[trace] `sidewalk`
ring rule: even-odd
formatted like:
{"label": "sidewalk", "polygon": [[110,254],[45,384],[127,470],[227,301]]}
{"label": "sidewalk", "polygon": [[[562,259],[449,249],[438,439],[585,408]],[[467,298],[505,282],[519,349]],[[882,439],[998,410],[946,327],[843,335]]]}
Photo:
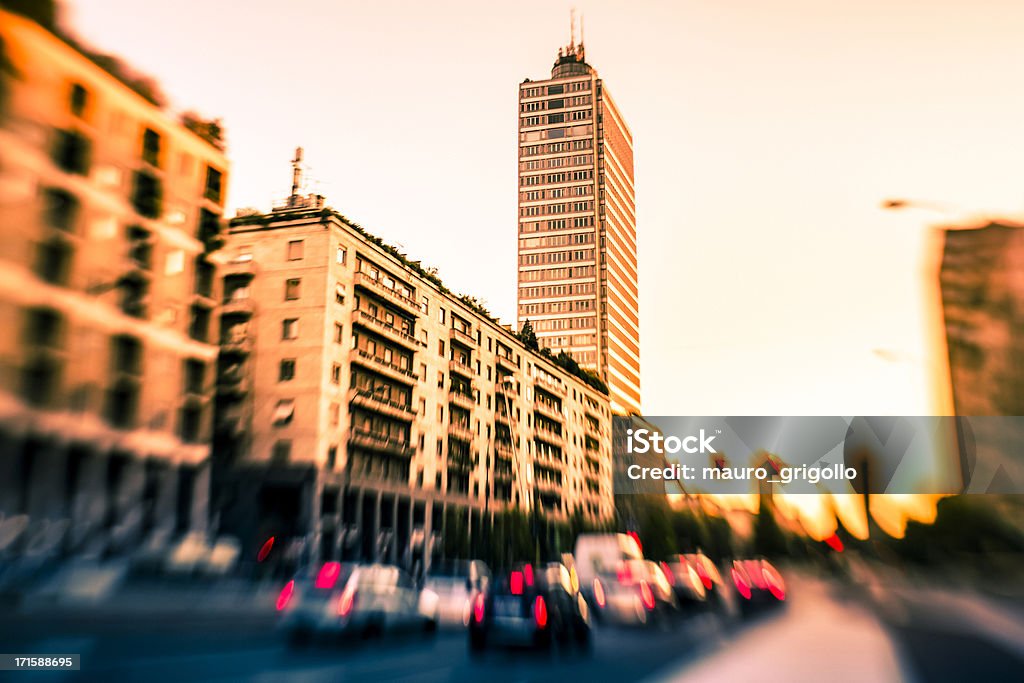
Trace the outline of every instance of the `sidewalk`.
{"label": "sidewalk", "polygon": [[800,681],[827,680],[833,683],[893,682],[913,680],[902,664],[888,635],[871,613],[863,607],[837,601],[824,581],[804,575],[787,576],[789,587],[786,610],[776,615],[766,615],[764,619],[740,632],[734,640],[726,640],[717,650],[696,662],[658,676],[654,680],[688,683],[730,683],[734,681]]}

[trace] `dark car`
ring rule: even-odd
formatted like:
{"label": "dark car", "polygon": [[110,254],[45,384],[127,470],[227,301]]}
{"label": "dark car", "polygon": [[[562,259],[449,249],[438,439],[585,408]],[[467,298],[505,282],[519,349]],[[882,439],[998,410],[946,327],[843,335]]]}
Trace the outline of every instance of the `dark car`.
{"label": "dark car", "polygon": [[763,559],[734,560],[730,574],[735,587],[739,609],[742,614],[749,615],[763,608],[782,606],[786,598],[786,589],[785,582],[780,572],[769,562]]}
{"label": "dark car", "polygon": [[[682,602],[687,603],[685,595],[701,596],[695,600],[713,609],[722,609],[728,601],[725,595],[726,587],[717,566],[707,555],[697,552],[672,556],[666,564],[674,579],[674,587]],[[695,604],[694,600],[689,603]]]}
{"label": "dark car", "polygon": [[468,632],[470,652],[477,654],[496,646],[536,648],[549,651],[556,643],[563,647],[574,645],[587,649],[590,641],[590,611],[586,601],[573,583],[570,571],[562,564],[547,565],[535,571],[531,565],[525,564],[491,581],[486,591],[479,593],[474,597],[469,616]]}

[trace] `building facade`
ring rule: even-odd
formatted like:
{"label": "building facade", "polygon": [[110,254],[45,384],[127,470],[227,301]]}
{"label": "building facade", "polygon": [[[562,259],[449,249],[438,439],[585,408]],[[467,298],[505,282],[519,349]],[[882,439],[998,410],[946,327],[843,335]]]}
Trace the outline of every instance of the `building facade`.
{"label": "building facade", "polygon": [[529,320],[543,347],[570,353],[582,366],[595,369],[611,389],[612,407],[618,413],[640,413],[640,369],[637,255],[632,135],[603,81],[586,61],[583,45],[572,44],[560,51],[549,80],[526,80],[519,85],[518,262],[518,323]]}
{"label": "building facade", "polygon": [[158,549],[181,534],[206,528],[219,281],[216,255],[228,165],[219,146],[160,109],[136,86],[99,66],[94,59],[32,21],[0,10],[0,29],[5,63],[0,120],[0,327],[0,518],[23,529],[9,546],[88,555],[119,553],[143,545]]}
{"label": "building facade", "polygon": [[270,536],[307,539],[310,555],[326,559],[379,559],[414,566],[440,552],[439,540],[445,525],[458,525],[468,536],[479,534],[502,509],[534,510],[546,519],[564,520],[576,514],[597,522],[613,516],[609,398],[524,344],[469,300],[452,295],[437,278],[323,204],[323,197],[294,195],[270,213],[232,219],[226,245],[217,451],[224,475],[217,475],[221,524],[252,550]]}

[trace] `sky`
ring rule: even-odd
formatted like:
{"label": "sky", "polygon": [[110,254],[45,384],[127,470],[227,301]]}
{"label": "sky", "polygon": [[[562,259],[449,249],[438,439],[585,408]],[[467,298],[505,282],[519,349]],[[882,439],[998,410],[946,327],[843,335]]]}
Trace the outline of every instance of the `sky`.
{"label": "sky", "polygon": [[[288,194],[293,148],[304,146],[311,184],[335,209],[427,265],[436,266],[451,289],[479,296],[505,322],[515,322],[517,86],[524,78],[544,78],[569,33],[569,7],[584,17],[588,62],[598,70],[632,130],[635,144],[643,411],[649,415],[932,414],[943,378],[934,372],[934,278],[926,255],[933,226],[1024,210],[1024,186],[1019,161],[1024,155],[1024,40],[1024,4],[1013,0],[868,0],[824,3],[814,0],[756,0],[433,2],[294,0],[286,2],[71,0],[64,5],[67,23],[86,43],[122,57],[159,80],[175,108],[223,118],[232,165],[228,206],[264,208]],[[947,214],[879,209],[886,197],[946,202]]]}

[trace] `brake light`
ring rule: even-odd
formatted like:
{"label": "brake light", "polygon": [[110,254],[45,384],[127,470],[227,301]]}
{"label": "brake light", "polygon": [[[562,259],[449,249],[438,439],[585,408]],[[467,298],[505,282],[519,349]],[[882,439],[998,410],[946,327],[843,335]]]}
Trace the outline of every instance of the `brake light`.
{"label": "brake light", "polygon": [[781,576],[775,569],[770,566],[766,566],[763,571],[764,577],[768,587],[769,592],[777,599],[781,601],[785,600],[785,583]]}
{"label": "brake light", "polygon": [[617,572],[617,579],[620,584],[625,584],[632,583],[632,573],[630,565],[624,562],[619,565]]}
{"label": "brake light", "polygon": [[289,581],[282,589],[276,601],[276,609],[280,611],[284,610],[290,602],[294,592],[294,581]]}
{"label": "brake light", "polygon": [[344,591],[339,600],[337,609],[339,616],[346,617],[350,615],[354,607],[355,591],[351,590]]}
{"label": "brake light", "polygon": [[832,535],[825,539],[826,544],[830,547],[837,552],[843,552],[844,548],[844,544],[840,538],[835,532]]}
{"label": "brake light", "polygon": [[533,586],[534,582],[534,576],[533,571],[531,565],[528,564],[523,567],[523,575],[525,579],[526,586]]}
{"label": "brake light", "polygon": [[510,590],[513,595],[522,595],[523,591],[524,579],[523,572],[515,571],[510,574],[509,584],[510,582]]}
{"label": "brake light", "polygon": [[327,562],[321,568],[319,572],[314,586],[319,589],[329,589],[333,588],[340,574],[340,563],[336,562]]}
{"label": "brake light", "polygon": [[696,573],[706,589],[712,589],[712,580],[706,568],[702,562],[698,560],[696,564]]}
{"label": "brake light", "polygon": [[537,627],[542,629],[546,627],[548,618],[547,613],[546,604],[542,596],[537,595],[534,605],[534,616]]}
{"label": "brake light", "polygon": [[483,621],[485,614],[485,601],[483,593],[476,595],[473,606],[473,616],[476,623],[481,624]]}
{"label": "brake light", "polygon": [[598,579],[594,579],[593,587],[594,599],[599,608],[604,608],[606,604],[606,600],[605,593],[602,582]]}
{"label": "brake light", "polygon": [[768,583],[764,576],[764,569],[762,563],[757,563],[755,566],[755,571],[746,573],[752,580],[754,585],[760,590],[764,590],[768,588]]}
{"label": "brake light", "polygon": [[641,600],[644,606],[648,610],[653,610],[655,606],[655,601],[653,592],[649,584],[645,581],[641,581],[640,586],[640,590]]}
{"label": "brake light", "polygon": [[735,566],[732,570],[732,578],[737,590],[742,597],[749,600],[751,597],[751,588],[749,584],[738,569]]}
{"label": "brake light", "polygon": [[668,563],[663,561],[660,566],[663,574],[669,585],[674,585],[675,581],[675,576],[668,564]]}

